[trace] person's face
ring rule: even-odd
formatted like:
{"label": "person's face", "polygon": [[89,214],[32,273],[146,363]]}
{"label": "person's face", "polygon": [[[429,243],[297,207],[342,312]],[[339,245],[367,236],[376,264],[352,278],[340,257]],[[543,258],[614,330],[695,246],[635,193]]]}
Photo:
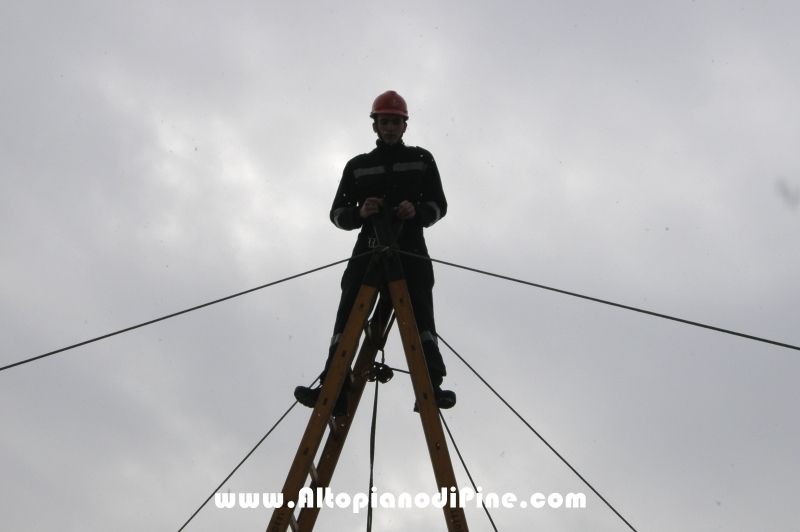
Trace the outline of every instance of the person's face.
{"label": "person's face", "polygon": [[398,115],[390,114],[378,114],[373,123],[373,131],[377,133],[380,139],[390,146],[400,141],[407,127],[407,123],[404,118]]}

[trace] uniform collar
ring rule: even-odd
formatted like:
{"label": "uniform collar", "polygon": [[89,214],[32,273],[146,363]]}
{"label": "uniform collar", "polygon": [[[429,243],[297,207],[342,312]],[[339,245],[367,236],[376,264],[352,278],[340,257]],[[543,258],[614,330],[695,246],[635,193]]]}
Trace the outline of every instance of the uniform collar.
{"label": "uniform collar", "polygon": [[396,151],[406,146],[401,138],[397,143],[392,145],[388,145],[381,139],[377,139],[376,142],[377,149],[381,151]]}

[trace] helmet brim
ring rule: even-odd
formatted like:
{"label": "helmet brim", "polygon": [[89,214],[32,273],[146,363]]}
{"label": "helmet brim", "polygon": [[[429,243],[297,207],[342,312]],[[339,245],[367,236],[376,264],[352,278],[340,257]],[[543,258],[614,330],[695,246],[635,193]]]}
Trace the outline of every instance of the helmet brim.
{"label": "helmet brim", "polygon": [[387,109],[381,109],[373,110],[370,114],[370,118],[374,118],[378,115],[382,114],[395,115],[403,117],[407,119],[409,118],[408,113],[398,109],[394,108],[389,108]]}

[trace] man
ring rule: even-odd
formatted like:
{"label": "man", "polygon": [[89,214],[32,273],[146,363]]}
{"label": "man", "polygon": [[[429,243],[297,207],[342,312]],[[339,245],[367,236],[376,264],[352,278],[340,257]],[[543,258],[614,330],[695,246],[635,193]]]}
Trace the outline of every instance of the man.
{"label": "man", "polygon": [[[330,213],[330,219],[339,229],[347,230],[361,228],[352,256],[363,254],[376,245],[372,217],[385,209],[391,209],[397,218],[403,220],[403,228],[397,240],[399,249],[428,257],[423,229],[432,226],[446,214],[447,205],[437,167],[431,154],[422,148],[405,146],[402,138],[407,128],[408,112],[405,100],[394,91],[388,91],[375,98],[370,116],[373,120],[372,128],[378,137],[375,150],[351,159],[345,167]],[[439,349],[434,320],[432,292],[434,277],[431,262],[401,254],[400,258],[437,403],[440,408],[450,408],[456,404],[455,392],[440,389],[446,370]],[[323,383],[371,259],[370,255],[349,261],[341,281],[342,293],[327,362],[319,380]],[[322,389],[300,386],[295,389],[295,398],[305,406],[313,408]],[[338,417],[347,413],[347,380],[334,407],[333,415]]]}

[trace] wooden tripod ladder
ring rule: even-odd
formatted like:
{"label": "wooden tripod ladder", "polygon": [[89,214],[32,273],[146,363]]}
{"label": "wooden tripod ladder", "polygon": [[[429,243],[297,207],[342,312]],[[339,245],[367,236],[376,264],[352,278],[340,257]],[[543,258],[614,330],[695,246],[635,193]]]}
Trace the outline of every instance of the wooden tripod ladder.
{"label": "wooden tripod ladder", "polygon": [[[377,353],[384,344],[393,320],[390,316],[392,308],[397,321],[438,489],[448,491],[457,485],[420,339],[398,253],[392,247],[402,227],[402,221],[373,217],[378,246],[384,249],[373,255],[315,406],[282,490],[284,504],[273,512],[266,532],[285,532],[289,526],[295,532],[311,532],[319,512],[318,504],[303,508],[296,519],[293,513],[301,491],[310,476],[310,487],[316,496],[318,488],[328,488],[366,383],[364,370],[372,367]],[[448,532],[468,532],[463,509],[446,504],[443,508]],[[345,381],[349,378],[348,415],[333,419],[332,410]],[[382,298],[368,324],[367,319],[372,311],[381,286],[388,283],[390,300]],[[313,462],[328,424],[330,429],[319,463],[315,466]],[[363,330],[367,333],[351,373],[350,369]]]}

